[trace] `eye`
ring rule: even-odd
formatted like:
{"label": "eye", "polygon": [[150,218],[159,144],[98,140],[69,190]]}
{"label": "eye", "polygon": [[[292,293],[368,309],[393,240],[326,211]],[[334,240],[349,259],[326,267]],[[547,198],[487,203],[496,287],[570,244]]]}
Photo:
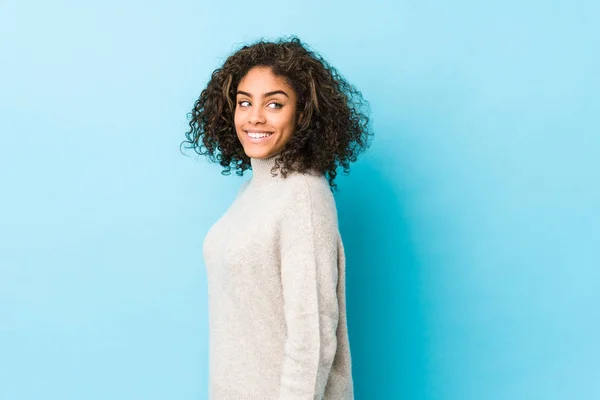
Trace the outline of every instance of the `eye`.
{"label": "eye", "polygon": [[268,105],[269,107],[274,105],[276,107],[272,107],[270,108],[278,109],[282,107],[283,105],[281,103],[275,102],[273,102]]}
{"label": "eye", "polygon": [[240,101],[239,100],[238,105],[239,105],[243,107],[244,107],[246,106],[241,103],[249,103],[248,101],[244,100]]}

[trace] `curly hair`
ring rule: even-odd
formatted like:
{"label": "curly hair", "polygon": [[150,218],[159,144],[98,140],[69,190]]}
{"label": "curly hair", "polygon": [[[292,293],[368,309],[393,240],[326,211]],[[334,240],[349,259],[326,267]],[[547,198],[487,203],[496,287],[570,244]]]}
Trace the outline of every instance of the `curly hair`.
{"label": "curly hair", "polygon": [[310,50],[308,46],[294,35],[287,39],[281,38],[273,42],[260,40],[250,45],[246,45],[229,56],[221,68],[214,70],[206,88],[202,91],[191,112],[187,114],[190,130],[184,134],[186,138],[180,145],[195,149],[196,153],[207,156],[211,162],[218,162],[223,168],[222,175],[230,175],[233,169],[239,177],[252,166],[237,136],[234,123],[235,101],[238,84],[253,67],[268,67],[275,76],[283,77],[294,90],[297,98],[296,109],[304,115],[292,137],[276,157],[272,173],[281,172],[284,178],[291,172],[303,172],[313,170],[325,175],[332,190],[338,188],[334,182],[338,167],[342,167],[344,173],[349,174],[350,163],[357,161],[357,155],[369,147],[372,134],[368,115],[370,111],[369,104],[355,87],[346,81],[342,75],[321,56]]}

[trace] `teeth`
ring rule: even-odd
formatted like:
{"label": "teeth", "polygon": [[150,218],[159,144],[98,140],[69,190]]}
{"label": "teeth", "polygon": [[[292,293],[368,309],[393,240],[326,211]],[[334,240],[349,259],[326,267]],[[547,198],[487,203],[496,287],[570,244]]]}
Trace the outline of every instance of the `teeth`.
{"label": "teeth", "polygon": [[248,132],[248,135],[252,138],[256,139],[266,137],[272,134],[270,133],[258,133]]}

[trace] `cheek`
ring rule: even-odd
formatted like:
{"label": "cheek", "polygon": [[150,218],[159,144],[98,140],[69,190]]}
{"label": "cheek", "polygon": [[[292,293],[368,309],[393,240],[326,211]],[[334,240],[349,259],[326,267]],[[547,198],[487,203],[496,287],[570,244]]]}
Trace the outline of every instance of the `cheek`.
{"label": "cheek", "polygon": [[234,112],[234,124],[236,127],[236,128],[240,125],[241,121],[239,114],[239,113],[236,108],[236,110]]}
{"label": "cheek", "polygon": [[295,124],[294,117],[293,113],[287,113],[284,115],[280,115],[278,119],[278,125],[280,129],[284,130],[288,133],[291,133],[288,131],[293,131],[295,128]]}
{"label": "cheek", "polygon": [[242,139],[240,133],[243,122],[239,115],[239,113],[235,112],[234,115],[234,132],[238,138],[239,139],[241,140]]}

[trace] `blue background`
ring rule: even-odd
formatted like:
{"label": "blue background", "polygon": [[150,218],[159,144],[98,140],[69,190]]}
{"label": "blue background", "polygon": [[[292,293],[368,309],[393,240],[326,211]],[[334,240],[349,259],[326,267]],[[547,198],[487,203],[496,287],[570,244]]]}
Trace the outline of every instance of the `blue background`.
{"label": "blue background", "polygon": [[336,197],[348,259],[348,313],[357,399],[600,399],[600,73],[600,7],[597,2],[475,1],[281,2],[106,1],[100,2],[3,0],[0,9],[0,399],[16,399],[206,399],[207,384],[207,321],[206,282],[201,250],[204,233],[227,208],[244,178],[220,176],[220,167],[179,151],[189,112],[210,75],[232,50],[251,40],[296,34],[328,60],[371,101],[375,141],[348,176],[341,176]]}

